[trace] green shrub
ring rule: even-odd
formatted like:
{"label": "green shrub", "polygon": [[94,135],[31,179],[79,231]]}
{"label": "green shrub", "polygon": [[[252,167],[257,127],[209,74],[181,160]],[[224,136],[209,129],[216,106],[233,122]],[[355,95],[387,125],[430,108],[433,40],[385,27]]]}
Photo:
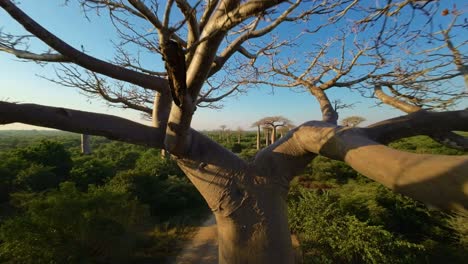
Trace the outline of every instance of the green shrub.
{"label": "green shrub", "polygon": [[389,145],[390,147],[402,150],[418,153],[434,154],[449,155],[457,155],[468,154],[460,150],[455,149],[444,146],[427,136],[416,136],[414,137],[406,138],[393,142]]}
{"label": "green shrub", "polygon": [[148,175],[166,178],[171,175],[175,175],[181,177],[185,177],[185,175],[180,169],[174,160],[167,158],[163,158],[160,154],[160,150],[155,149],[151,149],[144,152],[139,158],[136,162],[135,169],[137,171],[144,173]]}
{"label": "green shrub", "polygon": [[162,220],[166,220],[178,216],[183,216],[187,214],[198,213],[205,210],[206,204],[201,196],[194,186],[184,177],[173,176],[157,176],[138,171],[126,171],[124,172],[119,172],[115,177],[110,180],[108,184],[110,188],[114,188],[129,193],[145,204],[149,205],[152,214]]}
{"label": "green shrub", "polygon": [[98,185],[102,185],[110,178],[115,175],[115,170],[113,164],[109,160],[103,159],[98,159],[92,156],[79,156],[73,160],[74,165],[70,173],[70,178],[76,185],[80,190],[86,190],[89,184]]}
{"label": "green shrub", "polygon": [[124,193],[113,191],[107,188],[90,187],[88,192],[80,192],[72,182],[65,182],[60,185],[60,189],[41,194],[17,194],[13,197],[16,203],[25,213],[5,221],[0,228],[0,261],[11,263],[123,263],[127,262],[134,248],[135,234],[135,228],[139,221],[147,215],[146,208]]}
{"label": "green shrub", "polygon": [[358,173],[345,163],[340,161],[333,160],[322,156],[317,156],[306,169],[304,173],[309,175],[312,179],[320,181],[328,181],[340,183],[346,183],[349,179],[353,179],[357,177]]}
{"label": "green shrub", "polygon": [[304,263],[412,263],[424,250],[424,246],[406,241],[386,230],[381,226],[376,226],[360,220],[353,215],[348,214],[341,209],[336,199],[331,196],[326,192],[324,194],[299,188],[296,193],[292,194],[289,205],[289,220],[292,231],[298,235],[304,255]]}
{"label": "green shrub", "polygon": [[232,145],[231,150],[232,152],[237,153],[241,153],[241,152],[243,148],[241,144],[236,143]]}
{"label": "green shrub", "polygon": [[49,189],[58,187],[59,184],[62,178],[57,176],[54,172],[54,167],[47,167],[40,164],[33,164],[29,167],[19,171],[15,180],[15,184],[18,190],[37,192],[42,191]]}
{"label": "green shrub", "polygon": [[243,149],[239,155],[242,159],[246,160],[250,160],[254,158],[258,151],[255,149]]}
{"label": "green shrub", "polygon": [[24,160],[28,162],[38,164],[47,167],[53,167],[52,172],[57,175],[65,179],[68,177],[70,169],[72,168],[72,162],[70,154],[64,147],[63,145],[57,142],[45,140],[43,140],[38,143],[22,149],[17,150],[15,153],[19,158]]}
{"label": "green shrub", "polygon": [[0,202],[5,202],[9,200],[9,196],[12,191],[14,191],[14,186],[16,177],[19,171],[28,167],[28,162],[12,154],[12,152],[7,153],[2,153],[0,156]]}

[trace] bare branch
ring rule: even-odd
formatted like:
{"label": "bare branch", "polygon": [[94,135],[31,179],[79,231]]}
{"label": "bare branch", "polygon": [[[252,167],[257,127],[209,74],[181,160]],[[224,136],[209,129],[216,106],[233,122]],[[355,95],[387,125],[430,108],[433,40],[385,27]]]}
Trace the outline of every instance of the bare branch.
{"label": "bare branch", "polygon": [[407,113],[417,112],[417,111],[421,110],[421,108],[417,106],[409,104],[397,99],[394,97],[388,95],[383,92],[381,86],[376,85],[374,88],[374,92],[376,97],[384,103],[390,105]]}
{"label": "bare branch", "polygon": [[70,61],[75,63],[89,70],[103,74],[116,79],[130,82],[152,90],[161,91],[167,87],[167,83],[165,79],[136,72],[95,58],[77,50],[45,29],[13,4],[10,0],[0,0],[0,6],[6,11],[18,22],[25,27],[25,29],[43,41],[55,50],[64,56]]}
{"label": "bare branch", "polygon": [[50,53],[35,54],[24,50],[20,50],[12,48],[7,47],[3,44],[0,44],[0,51],[6,52],[14,55],[18,58],[23,59],[36,61],[41,62],[70,62],[70,60],[64,56],[60,54]]}
{"label": "bare branch", "polygon": [[368,136],[373,140],[386,144],[398,139],[418,135],[432,135],[436,133],[441,134],[453,131],[468,131],[468,110],[463,110],[459,111],[439,112],[418,111],[407,115],[387,120],[374,124],[363,129]]}
{"label": "bare branch", "polygon": [[195,41],[199,39],[200,33],[196,15],[196,8],[191,7],[189,3],[185,0],[176,0],[176,3],[178,7],[182,12],[185,17],[185,19],[188,23],[187,47],[190,47]]}
{"label": "bare branch", "polygon": [[73,132],[85,134],[103,136],[113,140],[117,140],[129,143],[158,148],[163,147],[164,130],[150,127],[122,118],[110,115],[87,112],[63,108],[52,107],[33,104],[20,104],[0,102],[0,124],[7,124],[17,122],[32,125],[58,129]]}

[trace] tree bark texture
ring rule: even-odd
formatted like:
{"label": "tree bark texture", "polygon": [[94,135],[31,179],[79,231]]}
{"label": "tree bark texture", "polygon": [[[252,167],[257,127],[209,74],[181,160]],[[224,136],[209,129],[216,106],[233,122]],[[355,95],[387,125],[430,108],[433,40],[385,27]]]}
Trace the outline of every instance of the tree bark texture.
{"label": "tree bark texture", "polygon": [[81,152],[83,155],[87,155],[91,154],[91,148],[90,139],[91,139],[90,135],[85,134],[81,134]]}

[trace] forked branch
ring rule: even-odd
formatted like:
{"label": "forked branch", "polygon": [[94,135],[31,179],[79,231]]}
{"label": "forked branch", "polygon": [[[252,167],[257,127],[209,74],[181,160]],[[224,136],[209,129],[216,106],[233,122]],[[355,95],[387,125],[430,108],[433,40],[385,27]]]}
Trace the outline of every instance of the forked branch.
{"label": "forked branch", "polygon": [[297,175],[310,161],[317,154],[334,159],[344,161],[360,173],[396,191],[423,202],[446,209],[468,210],[468,156],[454,156],[419,154],[409,153],[392,149],[382,144],[401,138],[428,133],[434,129],[433,123],[440,123],[439,132],[456,131],[468,131],[468,110],[439,113],[419,112],[398,118],[387,120],[367,128],[344,128],[326,122],[314,121],[308,122],[293,130],[274,144],[263,150],[256,157],[255,166],[262,169],[268,166],[267,172],[284,171],[287,178],[277,179],[285,185],[294,175],[289,174],[293,168]]}
{"label": "forked branch", "polygon": [[0,0],[0,6],[28,31],[66,58],[63,59],[77,64],[89,70],[120,80],[129,82],[153,90],[160,91],[167,86],[167,82],[165,79],[154,76],[147,75],[142,73],[124,68],[104,61],[88,55],[74,48],[67,43],[50,32],[35,21],[16,6],[9,0]]}

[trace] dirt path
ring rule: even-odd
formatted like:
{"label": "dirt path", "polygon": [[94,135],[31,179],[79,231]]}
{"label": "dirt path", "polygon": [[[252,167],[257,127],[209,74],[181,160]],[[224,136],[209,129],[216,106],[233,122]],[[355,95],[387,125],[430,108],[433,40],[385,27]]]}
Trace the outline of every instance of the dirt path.
{"label": "dirt path", "polygon": [[184,247],[178,256],[173,263],[176,264],[218,264],[218,254],[217,231],[215,218],[213,215],[209,218],[199,227],[194,236]]}

